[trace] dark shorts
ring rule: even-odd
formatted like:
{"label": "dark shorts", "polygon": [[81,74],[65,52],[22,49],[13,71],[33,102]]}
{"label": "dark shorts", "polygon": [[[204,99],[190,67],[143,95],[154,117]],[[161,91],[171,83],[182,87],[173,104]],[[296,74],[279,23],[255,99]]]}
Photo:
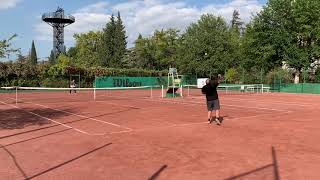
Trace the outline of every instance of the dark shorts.
{"label": "dark shorts", "polygon": [[220,110],[220,106],[219,99],[215,100],[207,101],[207,107],[208,111],[219,110]]}

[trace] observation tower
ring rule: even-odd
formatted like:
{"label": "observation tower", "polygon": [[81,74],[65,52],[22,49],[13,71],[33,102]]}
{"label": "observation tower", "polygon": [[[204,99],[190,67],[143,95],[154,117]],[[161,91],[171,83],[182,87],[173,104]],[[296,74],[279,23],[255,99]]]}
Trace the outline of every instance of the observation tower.
{"label": "observation tower", "polygon": [[54,12],[46,13],[42,15],[42,20],[47,23],[51,26],[53,27],[53,48],[52,50],[56,58],[60,53],[64,53],[65,52],[64,39],[64,28],[69,25],[75,22],[75,17],[74,17],[70,15],[66,15],[65,16],[64,11],[62,8],[58,7],[58,9]]}

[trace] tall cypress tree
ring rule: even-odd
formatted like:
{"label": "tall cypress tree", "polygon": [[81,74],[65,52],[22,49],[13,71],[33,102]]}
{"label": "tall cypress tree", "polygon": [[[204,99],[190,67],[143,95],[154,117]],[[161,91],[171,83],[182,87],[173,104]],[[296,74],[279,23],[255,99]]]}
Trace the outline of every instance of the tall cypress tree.
{"label": "tall cypress tree", "polygon": [[104,66],[109,67],[113,67],[113,59],[115,52],[116,47],[115,44],[115,30],[116,25],[114,16],[113,13],[110,19],[110,22],[107,23],[105,28],[103,29],[102,42],[99,55],[100,53],[101,65]]}
{"label": "tall cypress tree", "polygon": [[123,24],[120,14],[118,11],[118,15],[116,20],[113,14],[110,19],[110,22],[107,23],[105,28],[103,29],[102,42],[100,49],[100,53],[101,64],[102,66],[113,67],[121,67],[121,61],[124,56],[126,52],[126,44],[127,46],[126,37],[125,27]]}
{"label": "tall cypress tree", "polygon": [[125,27],[121,18],[120,12],[118,12],[118,13],[115,30],[115,41],[116,49],[115,55],[113,58],[113,64],[115,65],[122,66],[119,63],[125,54],[126,52],[126,48],[127,44],[126,39],[127,38],[126,35]]}
{"label": "tall cypress tree", "polygon": [[35,46],[34,41],[32,41],[32,45],[30,55],[30,64],[32,65],[36,65],[37,63],[37,55]]}
{"label": "tall cypress tree", "polygon": [[238,10],[234,10],[233,13],[231,23],[231,28],[232,30],[237,32],[240,33],[241,33],[243,27],[242,27],[244,23],[241,20],[239,16],[240,16],[240,14]]}

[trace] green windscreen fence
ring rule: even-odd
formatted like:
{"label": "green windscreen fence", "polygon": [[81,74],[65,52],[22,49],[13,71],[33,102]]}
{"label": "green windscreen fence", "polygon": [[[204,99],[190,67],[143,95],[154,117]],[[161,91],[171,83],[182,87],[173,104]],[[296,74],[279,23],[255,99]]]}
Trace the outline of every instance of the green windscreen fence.
{"label": "green windscreen fence", "polygon": [[298,84],[279,84],[275,86],[275,91],[279,92],[296,93],[316,94],[320,94],[320,84],[316,83],[302,83]]}
{"label": "green windscreen fence", "polygon": [[[95,84],[94,82],[96,88],[117,87],[131,87],[152,86],[162,86],[166,87],[167,85],[168,77],[166,76],[164,77],[96,77],[95,82]],[[182,76],[181,84],[184,85],[196,85],[198,79],[194,76]]]}
{"label": "green windscreen fence", "polygon": [[95,80],[95,87],[97,88],[116,87],[132,87],[151,86],[157,86],[166,85],[166,77],[97,77]]}
{"label": "green windscreen fence", "polygon": [[[166,76],[164,77],[97,77],[95,80],[95,84],[94,82],[96,88],[121,87],[131,87],[152,86],[156,86],[160,87],[162,86],[166,87],[167,85],[168,77]],[[320,94],[320,84],[318,83],[303,83],[299,84],[285,83],[274,81],[274,83],[270,84],[264,84],[264,87],[270,87],[271,92],[299,93]],[[195,85],[197,84],[197,80],[196,76],[190,76],[186,75],[182,77],[181,85]]]}

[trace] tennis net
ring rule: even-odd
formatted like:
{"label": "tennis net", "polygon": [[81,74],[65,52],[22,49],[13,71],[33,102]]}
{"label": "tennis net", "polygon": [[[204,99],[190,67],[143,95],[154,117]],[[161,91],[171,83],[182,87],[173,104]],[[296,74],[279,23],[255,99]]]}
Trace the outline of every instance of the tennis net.
{"label": "tennis net", "polygon": [[[219,85],[217,89],[218,90],[218,94],[227,95],[247,95],[260,93],[269,92],[270,87],[266,87],[262,84],[253,84],[249,85]],[[198,88],[197,85],[185,85],[184,84],[183,89],[184,96],[203,96],[202,91],[201,93],[201,88]]]}
{"label": "tennis net", "polygon": [[14,103],[32,102],[45,103],[68,102],[75,102],[98,101],[103,101],[125,99],[135,99],[144,98],[161,97],[161,88],[154,86],[144,86],[140,87],[128,87],[106,88],[55,88],[33,87],[1,87],[0,99],[7,102]]}

